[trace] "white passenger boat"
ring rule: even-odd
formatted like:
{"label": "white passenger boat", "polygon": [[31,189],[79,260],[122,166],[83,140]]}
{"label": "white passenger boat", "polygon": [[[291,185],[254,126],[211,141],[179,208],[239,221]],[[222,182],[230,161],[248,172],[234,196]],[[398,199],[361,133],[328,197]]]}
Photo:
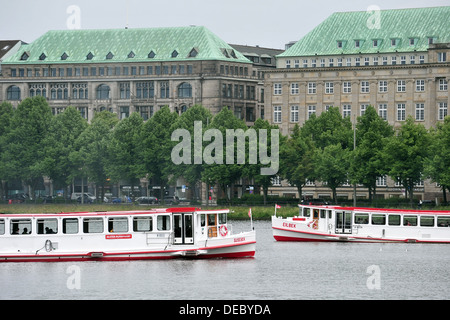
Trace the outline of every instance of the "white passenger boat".
{"label": "white passenger boat", "polygon": [[401,242],[424,243],[450,243],[450,211],[403,210],[397,209],[352,208],[332,206],[299,205],[299,216],[284,218],[272,216],[273,237],[278,241],[337,241],[360,242]]}
{"label": "white passenger boat", "polygon": [[42,214],[0,214],[0,262],[48,261],[123,260],[164,259],[187,257],[204,258],[226,258],[253,257],[255,253],[255,230],[233,234],[231,225],[227,223],[227,214],[230,210],[201,210],[197,208],[170,208],[168,209],[153,209],[149,211],[130,211]]}

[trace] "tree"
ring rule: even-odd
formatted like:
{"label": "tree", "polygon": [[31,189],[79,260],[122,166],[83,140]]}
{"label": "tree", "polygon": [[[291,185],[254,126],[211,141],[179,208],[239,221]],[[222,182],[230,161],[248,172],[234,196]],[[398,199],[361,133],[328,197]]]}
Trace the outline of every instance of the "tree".
{"label": "tree", "polygon": [[[76,142],[76,147],[73,153],[70,155],[71,161],[76,163],[78,169],[82,168],[81,174],[89,177],[89,179],[95,183],[97,187],[101,187],[101,198],[103,202],[105,191],[105,184],[108,178],[106,167],[108,163],[108,144],[111,139],[113,129],[119,121],[116,115],[108,111],[103,111],[101,112],[95,113],[90,125],[81,133]],[[78,170],[72,173],[72,179],[81,173]]]}
{"label": "tree", "polygon": [[[262,174],[262,169],[267,168],[268,164],[263,164],[260,157],[257,162],[258,163],[252,164],[250,160],[251,154],[259,155],[260,149],[267,147],[267,154],[271,154],[271,159],[279,160],[280,156],[272,153],[280,152],[280,141],[284,141],[284,137],[278,133],[278,141],[272,141],[272,130],[280,129],[275,125],[270,125],[268,121],[258,118],[250,129],[254,130],[256,135],[256,143],[254,144],[248,141],[246,149],[248,150],[246,158],[246,165],[244,166],[243,175],[254,179],[254,183],[258,186],[261,186],[263,190],[263,200],[265,205],[267,201],[268,189],[272,184],[272,179],[279,173],[271,174]],[[281,164],[277,163],[275,167],[279,168]],[[264,136],[266,141],[262,141]],[[278,142],[278,146],[274,145]],[[262,133],[265,132],[265,137]],[[273,145],[274,150],[271,149]],[[267,142],[266,146],[263,145]]]}
{"label": "tree", "polygon": [[37,96],[32,98],[28,98],[22,101],[18,106],[11,120],[11,129],[6,138],[5,156],[4,161],[9,162],[9,167],[14,177],[22,180],[26,185],[30,186],[30,196],[34,198],[34,192],[35,188],[42,178],[45,173],[39,162],[40,160],[39,155],[46,158],[46,154],[41,152],[44,139],[47,136],[50,125],[52,114],[46,99],[40,96]]}
{"label": "tree", "polygon": [[[172,130],[172,126],[176,121],[178,117],[178,114],[170,111],[169,107],[164,106],[151,118],[144,124],[141,137],[140,152],[139,156],[142,163],[141,172],[142,177],[146,176],[150,179],[151,178],[161,187],[161,191],[164,192],[165,188],[173,174],[174,166],[171,157],[172,148],[176,144],[171,141]],[[164,193],[160,194],[163,198]]]}
{"label": "tree", "polygon": [[7,143],[6,139],[11,129],[11,120],[13,116],[14,112],[12,105],[8,102],[4,102],[0,104],[0,199],[4,199],[3,198],[5,191],[6,181],[10,178],[12,173],[9,162],[5,160],[5,151],[7,148]]}
{"label": "tree", "polygon": [[438,123],[436,129],[431,132],[431,137],[430,152],[428,158],[425,159],[425,174],[435,182],[439,184],[443,192],[444,203],[448,201],[446,194],[446,190],[450,191],[450,116],[448,116],[444,119],[444,123]]}
{"label": "tree", "polygon": [[315,180],[314,167],[313,159],[315,150],[312,142],[309,137],[302,137],[301,130],[297,124],[296,124],[290,137],[285,142],[281,144],[280,161],[280,166],[281,176],[291,184],[296,186],[299,194],[299,198],[302,199],[302,189],[306,184],[308,180]]}
{"label": "tree", "polygon": [[108,159],[106,167],[106,172],[112,181],[126,180],[130,182],[132,195],[134,196],[134,187],[137,179],[141,177],[143,169],[140,157],[140,152],[143,123],[143,118],[137,113],[133,113],[128,117],[121,120],[114,128],[111,135],[111,138],[108,144]]}
{"label": "tree", "polygon": [[363,116],[359,117],[356,126],[356,148],[353,152],[353,156],[351,159],[351,170],[352,182],[362,184],[369,189],[369,200],[372,201],[373,197],[376,193],[376,182],[377,178],[387,174],[388,169],[388,165],[383,154],[384,148],[384,140],[393,136],[394,132],[392,127],[386,121],[379,117],[375,109],[371,106],[369,106]]}
{"label": "tree", "polygon": [[[203,161],[207,163],[203,172],[202,179],[210,185],[218,183],[222,190],[226,195],[227,201],[231,204],[233,195],[235,181],[242,177],[244,164],[238,164],[236,148],[233,140],[233,144],[234,156],[231,155],[224,144],[227,134],[227,130],[235,130],[240,129],[243,133],[247,128],[245,124],[242,120],[236,118],[233,113],[229,109],[225,107],[214,118],[208,127],[208,132],[213,135],[207,137],[212,142],[204,148],[204,157]],[[206,155],[209,159],[205,159]],[[228,162],[227,160],[228,153]]]}
{"label": "tree", "polygon": [[351,153],[350,149],[344,149],[340,144],[328,145],[323,149],[317,148],[314,156],[315,168],[315,174],[318,179],[326,184],[332,191],[333,199],[336,204],[337,202],[336,189],[348,180],[348,175],[349,161]]}
{"label": "tree", "polygon": [[76,141],[88,126],[87,122],[74,107],[68,107],[65,111],[51,118],[49,129],[47,134],[43,140],[39,156],[39,165],[42,166],[42,172],[47,176],[52,179],[54,183],[65,186],[70,184],[73,172],[78,171],[77,164],[72,162],[69,155],[76,150]]}
{"label": "tree", "polygon": [[405,189],[406,199],[409,195],[411,205],[413,205],[413,196],[414,186],[422,180],[425,160],[428,155],[430,138],[428,132],[422,124],[415,124],[412,117],[408,117],[394,136],[386,139],[385,148],[385,160],[389,165],[389,175],[398,179]]}
{"label": "tree", "polygon": [[[190,149],[189,161],[185,163],[176,164],[173,171],[176,176],[182,176],[189,184],[193,191],[193,195],[196,200],[200,197],[198,184],[201,180],[202,174],[204,167],[203,163],[196,163],[194,156],[197,154],[203,154],[203,145],[202,140],[204,131],[207,129],[208,122],[212,121],[213,116],[209,110],[200,105],[196,105],[191,107],[185,112],[178,117],[172,128],[172,133],[177,129],[186,129],[189,133],[190,138],[189,151]],[[197,135],[200,142],[198,146],[194,143],[194,135]],[[198,126],[194,126],[196,122]],[[197,146],[198,150],[194,150]]]}

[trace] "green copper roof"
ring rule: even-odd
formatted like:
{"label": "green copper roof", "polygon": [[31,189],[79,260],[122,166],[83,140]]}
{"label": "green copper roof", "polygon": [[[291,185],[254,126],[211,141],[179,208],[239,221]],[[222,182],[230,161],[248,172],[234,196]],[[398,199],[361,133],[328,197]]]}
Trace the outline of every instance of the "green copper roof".
{"label": "green copper roof", "polygon": [[248,59],[214,34],[204,27],[187,27],[132,29],[80,30],[71,30],[49,31],[29,45],[25,45],[13,56],[3,62],[4,64],[69,63],[148,62],[153,61],[181,61],[204,60],[226,60],[224,61],[251,63]]}
{"label": "green copper roof", "polygon": [[[450,43],[450,6],[442,7],[384,10],[377,11],[345,12],[334,13],[290,48],[277,57],[289,57],[321,55],[334,55],[345,54],[402,52],[421,51],[427,51],[429,44],[429,38],[433,38],[433,43]],[[391,39],[396,39],[396,43],[392,46]],[[355,44],[355,40],[359,40],[359,48]],[[373,40],[378,40],[375,47]],[[414,41],[411,46],[410,39]]]}

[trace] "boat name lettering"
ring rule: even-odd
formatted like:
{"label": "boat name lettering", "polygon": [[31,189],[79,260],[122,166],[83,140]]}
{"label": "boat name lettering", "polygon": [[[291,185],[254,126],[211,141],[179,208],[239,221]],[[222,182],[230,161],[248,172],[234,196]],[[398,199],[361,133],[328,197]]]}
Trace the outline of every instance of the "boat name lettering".
{"label": "boat name lettering", "polygon": [[245,241],[245,237],[238,237],[240,238],[236,238],[235,237],[234,242],[241,242]]}
{"label": "boat name lettering", "polygon": [[294,228],[296,227],[296,224],[295,223],[291,223],[283,222],[283,227]]}
{"label": "boat name lettering", "polygon": [[111,235],[105,235],[105,239],[130,239],[132,238],[132,234],[115,234]]}

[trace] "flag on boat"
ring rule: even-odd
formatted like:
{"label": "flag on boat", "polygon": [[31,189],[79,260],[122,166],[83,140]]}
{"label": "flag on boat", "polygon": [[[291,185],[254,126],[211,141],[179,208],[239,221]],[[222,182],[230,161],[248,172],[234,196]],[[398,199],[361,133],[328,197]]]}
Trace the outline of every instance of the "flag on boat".
{"label": "flag on boat", "polygon": [[248,214],[248,215],[251,219],[252,215],[251,209],[250,207]]}
{"label": "flag on boat", "polygon": [[277,209],[282,207],[277,204],[275,204],[275,206]]}

